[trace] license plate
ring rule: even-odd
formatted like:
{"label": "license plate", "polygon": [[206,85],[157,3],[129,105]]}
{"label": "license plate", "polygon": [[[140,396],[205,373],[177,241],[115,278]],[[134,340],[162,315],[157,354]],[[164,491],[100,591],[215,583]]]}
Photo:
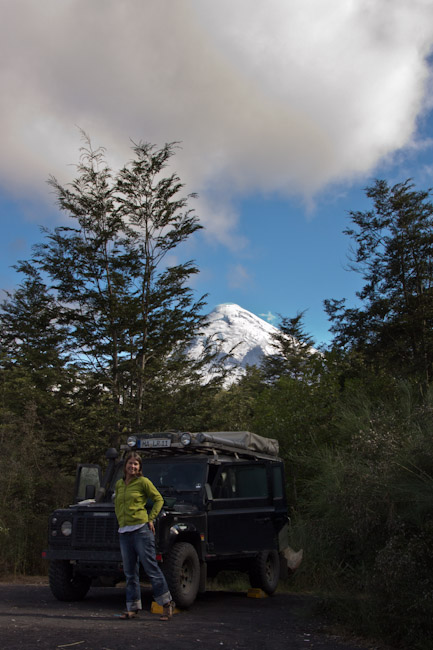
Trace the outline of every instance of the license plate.
{"label": "license plate", "polygon": [[171,440],[166,438],[154,438],[150,439],[140,439],[140,448],[162,448],[171,446]]}

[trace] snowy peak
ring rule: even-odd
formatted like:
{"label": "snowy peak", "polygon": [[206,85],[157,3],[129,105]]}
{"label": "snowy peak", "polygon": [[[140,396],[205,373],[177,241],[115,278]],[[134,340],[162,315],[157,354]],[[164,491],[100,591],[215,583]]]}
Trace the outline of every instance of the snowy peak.
{"label": "snowy peak", "polygon": [[203,343],[204,337],[211,337],[221,345],[221,357],[231,352],[232,358],[226,361],[226,366],[235,369],[229,383],[239,380],[244,374],[247,366],[259,366],[264,356],[276,353],[273,344],[273,336],[280,330],[252,313],[235,304],[228,303],[219,305],[207,316],[204,336],[196,338],[190,349],[191,357],[198,358],[203,349]]}
{"label": "snowy peak", "polygon": [[278,329],[250,312],[235,304],[223,304],[218,306],[208,315],[206,333],[212,335],[225,342],[222,347],[227,354],[236,345],[233,355],[244,367],[248,364],[253,365],[260,363],[263,355],[275,352],[271,345],[273,335],[278,333]]}

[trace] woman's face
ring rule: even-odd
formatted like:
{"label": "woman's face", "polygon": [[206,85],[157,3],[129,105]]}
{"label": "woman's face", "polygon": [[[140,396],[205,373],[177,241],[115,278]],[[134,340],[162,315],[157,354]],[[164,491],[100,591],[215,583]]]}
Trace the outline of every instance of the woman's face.
{"label": "woman's face", "polygon": [[140,461],[134,458],[131,458],[127,460],[125,467],[125,473],[126,477],[131,477],[129,478],[136,476],[140,473]]}

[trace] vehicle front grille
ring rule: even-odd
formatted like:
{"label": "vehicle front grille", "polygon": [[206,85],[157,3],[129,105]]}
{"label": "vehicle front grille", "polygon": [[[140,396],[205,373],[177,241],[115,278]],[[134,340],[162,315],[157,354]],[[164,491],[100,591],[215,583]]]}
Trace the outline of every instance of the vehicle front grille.
{"label": "vehicle front grille", "polygon": [[110,516],[79,516],[76,521],[75,532],[75,545],[78,547],[89,547],[118,548],[119,544],[118,539],[118,527],[116,517],[110,513]]}

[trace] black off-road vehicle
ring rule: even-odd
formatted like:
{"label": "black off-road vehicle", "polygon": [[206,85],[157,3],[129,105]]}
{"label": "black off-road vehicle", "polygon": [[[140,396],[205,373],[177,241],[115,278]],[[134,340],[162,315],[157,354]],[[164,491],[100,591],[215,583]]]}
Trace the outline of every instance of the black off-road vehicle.
{"label": "black off-road vehicle", "polygon": [[107,450],[108,465],[103,477],[99,466],[84,464],[78,465],[75,489],[75,503],[68,508],[55,510],[50,517],[48,548],[43,554],[50,561],[49,578],[52,593],[60,600],[79,600],[87,594],[93,579],[112,584],[123,580],[122,565],[113,500],[115,482],[122,476],[125,452],[135,450],[142,454],[143,474],[151,480],[164,497],[164,506],[155,522],[157,555],[175,601],[179,607],[190,607],[199,592],[206,591],[206,577],[215,577],[222,569],[248,572],[251,585],[269,594],[275,592],[280,576],[280,557],[288,545],[288,522],[283,463],[278,456],[278,442],[249,432],[175,433],[169,432],[131,436],[119,453],[114,449]]}

